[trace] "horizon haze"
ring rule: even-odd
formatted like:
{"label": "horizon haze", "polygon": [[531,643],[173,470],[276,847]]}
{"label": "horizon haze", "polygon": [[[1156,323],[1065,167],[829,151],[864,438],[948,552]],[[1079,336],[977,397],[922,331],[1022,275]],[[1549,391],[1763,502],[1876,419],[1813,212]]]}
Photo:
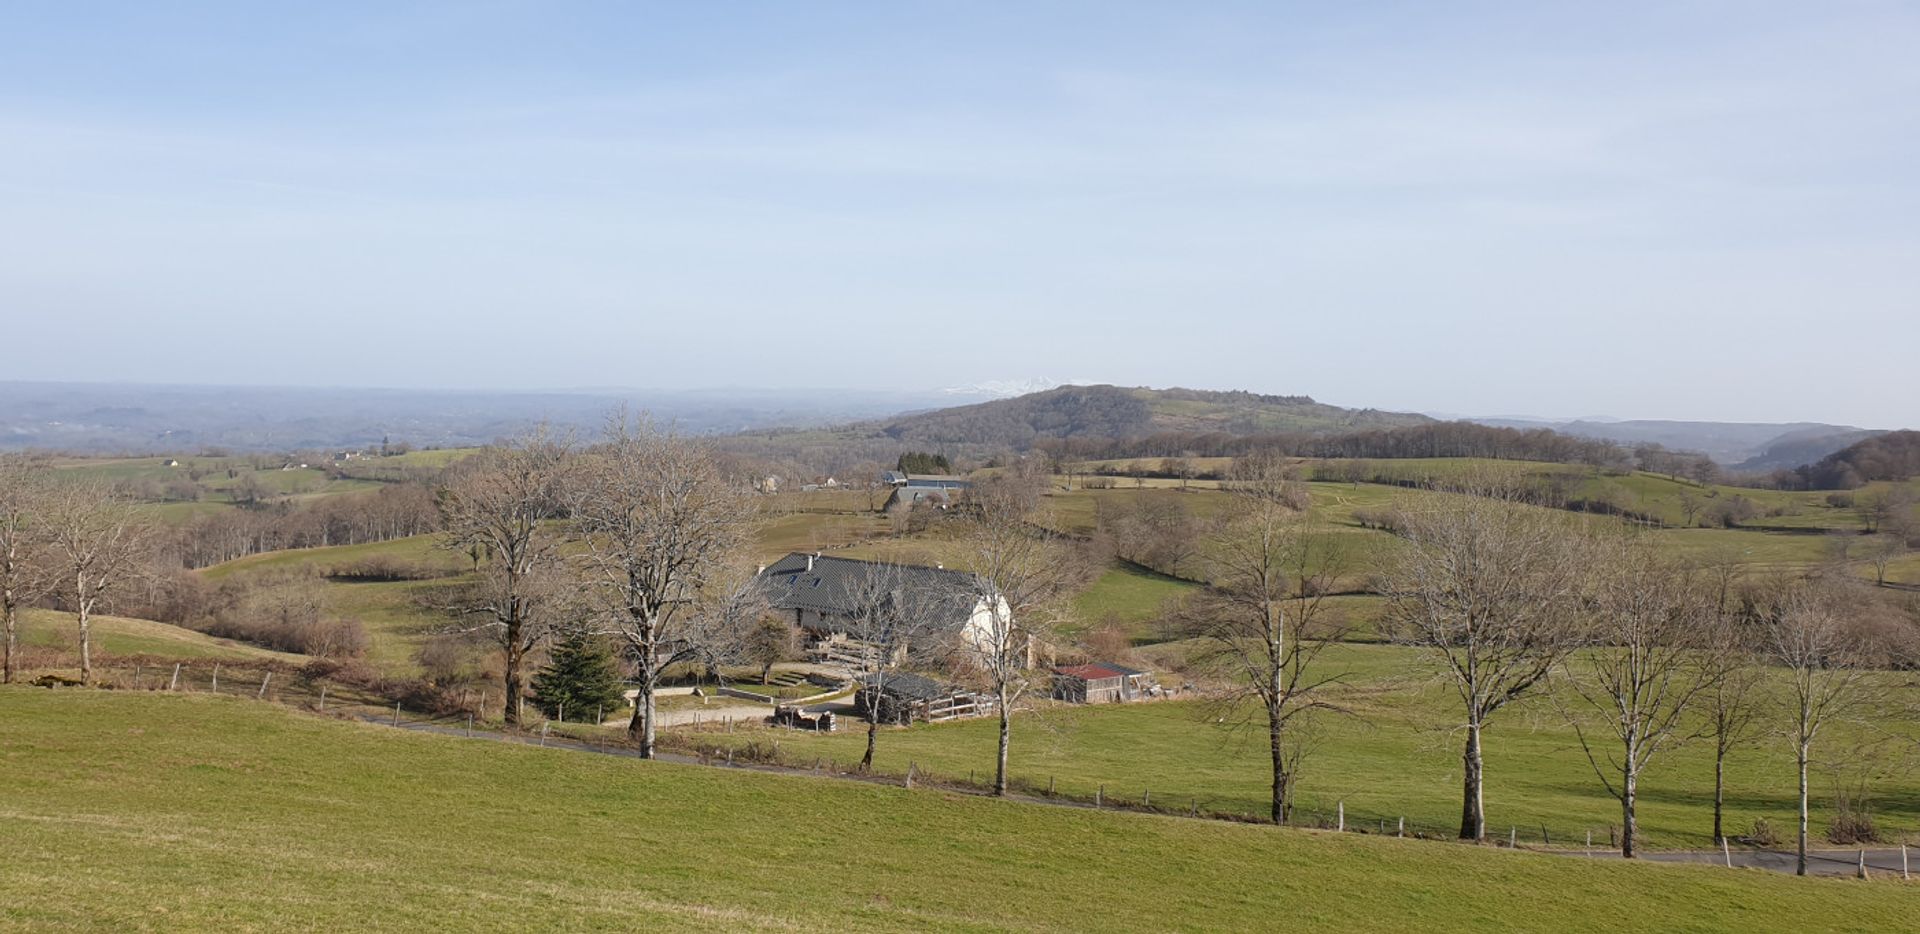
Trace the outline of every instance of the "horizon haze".
{"label": "horizon haze", "polygon": [[1614,417],[1907,426],[1920,422],[1903,349],[1920,345],[1920,125],[1903,118],[1920,88],[1920,10],[1899,4],[1703,4],[1388,6],[1066,4],[1017,8],[578,5],[348,4],[297,10],[215,4],[14,5],[0,15],[0,288],[10,380],[549,391],[555,386],[813,387],[892,393],[1086,373],[1116,385],[1242,389],[1403,412],[1602,412]]}

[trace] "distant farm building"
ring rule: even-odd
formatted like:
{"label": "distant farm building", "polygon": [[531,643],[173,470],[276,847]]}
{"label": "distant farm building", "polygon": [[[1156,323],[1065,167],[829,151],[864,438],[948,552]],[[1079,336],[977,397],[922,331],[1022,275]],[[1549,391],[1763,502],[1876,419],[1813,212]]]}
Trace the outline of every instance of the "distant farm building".
{"label": "distant farm building", "polygon": [[883,484],[893,487],[894,491],[885,505],[891,507],[897,504],[912,506],[927,501],[950,505],[964,490],[971,488],[972,483],[958,476],[909,474],[898,471],[885,471],[881,478]]}
{"label": "distant farm building", "polygon": [[1146,672],[1110,663],[1090,663],[1057,668],[1053,670],[1052,693],[1053,699],[1075,703],[1115,703],[1143,699],[1157,692],[1157,687]]}
{"label": "distant farm building", "polygon": [[162,461],[162,466],[169,468],[176,468],[180,466],[180,462],[176,459],[169,458]]}
{"label": "distant farm building", "polygon": [[935,722],[987,714],[994,709],[993,698],[909,673],[870,673],[856,678],[860,685],[855,697],[855,707],[863,715],[881,722],[908,725],[914,722]]}
{"label": "distant farm building", "polygon": [[861,601],[872,597],[862,594],[882,572],[889,576],[894,598],[905,603],[904,611],[928,625],[920,627],[958,640],[959,644],[979,646],[993,633],[993,615],[974,575],[935,567],[895,565],[815,554],[792,553],[761,570],[756,580],[770,608],[789,617],[808,637],[810,655],[822,661],[858,668],[865,662],[864,647],[851,640],[852,622],[861,611]]}

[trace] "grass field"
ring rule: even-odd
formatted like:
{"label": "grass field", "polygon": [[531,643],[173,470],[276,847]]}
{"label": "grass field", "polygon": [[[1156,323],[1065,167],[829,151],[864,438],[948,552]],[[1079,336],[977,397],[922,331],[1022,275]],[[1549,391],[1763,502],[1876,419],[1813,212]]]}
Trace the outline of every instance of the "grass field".
{"label": "grass field", "polygon": [[1135,629],[1136,642],[1150,635],[1136,627],[1157,619],[1165,602],[1196,590],[1199,585],[1128,564],[1120,564],[1104,573],[1074,600],[1074,609],[1083,626],[1097,625],[1110,618]]}
{"label": "grass field", "polygon": [[1028,805],[863,783],[654,763],[409,733],[307,717],[268,705],[211,696],[0,689],[8,729],[0,733],[0,828],[9,856],[0,863],[0,926],[22,929],[479,930],[1069,930],[1616,931],[1897,930],[1909,924],[1920,894],[1898,883],[1808,879],[1709,867],[1611,863],[1443,844]]}
{"label": "grass field", "polygon": [[[1461,743],[1451,686],[1435,679],[1433,667],[1408,648],[1343,644],[1328,650],[1329,671],[1347,671],[1349,683],[1330,697],[1354,713],[1316,720],[1313,751],[1303,774],[1297,804],[1328,815],[1343,801],[1353,822],[1406,818],[1410,825],[1449,833],[1459,825]],[[1160,801],[1231,813],[1265,813],[1268,776],[1263,738],[1214,722],[1223,712],[1200,700],[1127,705],[1053,706],[1021,717],[1013,742],[1011,772],[1034,787],[1054,780],[1060,793],[1090,798],[1101,785],[1112,798],[1137,802],[1148,789]],[[1539,843],[1543,824],[1560,843],[1582,840],[1589,829],[1602,841],[1620,813],[1591,770],[1572,731],[1552,703],[1542,698],[1501,713],[1487,732],[1487,802],[1490,825]],[[1711,846],[1711,748],[1697,743],[1658,759],[1643,781],[1640,814],[1646,846],[1673,848]],[[903,773],[910,762],[945,776],[992,776],[997,721],[981,719],[889,730],[879,744],[878,768]],[[1738,751],[1729,764],[1729,828],[1743,833],[1757,817],[1790,834],[1794,819],[1794,763],[1787,742],[1771,736]],[[1888,675],[1895,697],[1872,725],[1839,730],[1824,739],[1814,785],[1814,832],[1823,833],[1836,779],[1851,780],[1870,740],[1889,732],[1909,738],[1912,726],[1897,714],[1920,693],[1912,676]],[[1873,784],[1875,814],[1884,833],[1920,834],[1920,775],[1901,770]],[[864,746],[863,731],[833,734],[773,733],[784,751],[801,761],[819,757],[857,760]],[[759,734],[732,737],[737,744],[769,737]],[[1906,746],[1881,751],[1899,761]]]}
{"label": "grass field", "polygon": [[[445,581],[362,582],[325,580],[323,614],[329,618],[352,618],[363,623],[372,641],[366,659],[384,671],[401,676],[418,670],[413,656],[433,634],[457,622],[451,614],[427,605],[420,598],[426,591],[442,585]],[[439,568],[456,574],[471,566],[467,557],[439,546],[438,536],[425,535],[368,544],[271,552],[242,558],[200,571],[211,582],[268,571],[310,567],[320,572],[373,557],[389,557]]]}
{"label": "grass field", "polygon": [[[166,624],[147,620],[110,616],[94,616],[90,620],[95,651],[113,655],[128,656],[141,655],[173,659],[226,659],[304,661],[302,656],[276,652]],[[20,622],[20,643],[25,646],[67,651],[78,648],[77,624],[73,614],[28,608],[23,612]]]}

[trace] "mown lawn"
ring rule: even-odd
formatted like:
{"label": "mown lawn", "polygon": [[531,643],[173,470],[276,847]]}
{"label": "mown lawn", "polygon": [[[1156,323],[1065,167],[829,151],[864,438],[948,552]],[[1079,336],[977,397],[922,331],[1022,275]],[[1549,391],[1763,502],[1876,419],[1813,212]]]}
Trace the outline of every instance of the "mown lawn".
{"label": "mown lawn", "polygon": [[[1297,801],[1300,807],[1330,816],[1342,800],[1355,823],[1406,818],[1411,826],[1450,834],[1459,827],[1461,742],[1452,690],[1414,650],[1393,646],[1340,645],[1327,651],[1327,670],[1347,673],[1346,687],[1328,696],[1352,713],[1317,719]],[[1206,701],[1177,701],[1126,705],[1053,706],[1018,717],[1011,756],[1014,777],[1042,789],[1051,777],[1060,793],[1088,797],[1104,784],[1108,796],[1136,802],[1149,790],[1155,802],[1234,813],[1265,814],[1269,776],[1263,735],[1233,727],[1233,715]],[[1620,813],[1591,770],[1573,732],[1551,701],[1542,698],[1498,714],[1486,736],[1488,822],[1504,835],[1510,826],[1537,844],[1544,824],[1554,843],[1582,842],[1590,829],[1603,842]],[[1813,826],[1817,835],[1825,831],[1836,781],[1856,781],[1867,764],[1883,772],[1870,782],[1876,818],[1888,837],[1920,833],[1920,776],[1901,766],[1914,730],[1900,713],[1920,696],[1920,681],[1908,674],[1882,676],[1891,693],[1871,723],[1835,728],[1816,749]],[[1643,839],[1649,847],[1683,848],[1711,846],[1711,753],[1708,744],[1698,743],[1666,753],[1644,777],[1640,805]],[[1767,731],[1782,725],[1777,707],[1754,742],[1736,752],[1729,764],[1728,828],[1742,834],[1760,817],[1789,838],[1794,822],[1794,762],[1788,742]],[[992,776],[997,726],[991,718],[889,730],[881,737],[877,767],[902,774],[911,762],[947,777]],[[856,729],[829,735],[777,732],[733,736],[733,743],[774,740],[794,759],[858,760],[865,734]],[[1178,686],[1178,675],[1161,675],[1163,683]],[[1905,738],[1874,745],[1888,733]]]}
{"label": "mown lawn", "polygon": [[0,786],[8,790],[0,815],[0,925],[24,929],[473,930],[1075,930],[1607,931],[1894,930],[1908,926],[1920,896],[1898,883],[1810,879],[1700,866],[1606,863],[1456,845],[1038,806],[854,782],[656,763],[418,734],[302,716],[269,705],[209,696],[0,689]]}

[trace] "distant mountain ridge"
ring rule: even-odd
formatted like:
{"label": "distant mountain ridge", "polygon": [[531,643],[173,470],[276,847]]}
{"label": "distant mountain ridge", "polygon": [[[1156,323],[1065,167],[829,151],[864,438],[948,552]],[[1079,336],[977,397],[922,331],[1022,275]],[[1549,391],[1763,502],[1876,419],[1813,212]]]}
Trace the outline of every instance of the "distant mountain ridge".
{"label": "distant mountain ridge", "polygon": [[1039,439],[1103,438],[1121,439],[1180,432],[1246,435],[1284,433],[1321,434],[1433,423],[1434,419],[1418,414],[1347,408],[1320,403],[1307,396],[1262,395],[1244,391],[1132,388],[1105,385],[1060,387],[1013,398],[912,414],[850,426],[848,430],[866,429],[907,444],[1008,446],[1023,449]]}
{"label": "distant mountain ridge", "polygon": [[781,426],[824,426],[883,416],[913,407],[943,404],[946,398],[936,394],[868,391],[733,389],[675,391],[619,389],[536,392],[161,385],[0,381],[0,450],[38,449],[88,453],[181,453],[215,447],[244,452],[367,447],[387,437],[418,446],[484,445],[544,423],[589,437],[600,429],[608,412],[620,404],[644,411],[689,433],[710,435]]}
{"label": "distant mountain ridge", "polygon": [[1655,443],[1670,449],[1704,454],[1723,466],[1743,471],[1759,472],[1796,467],[1816,461],[1851,444],[1882,432],[1850,426],[1808,422],[1786,423],[1753,423],[1665,420],[1619,420],[1585,419],[1563,420],[1483,417],[1466,419],[1480,424],[1520,428],[1547,428],[1563,434],[1611,441],[1628,446]]}

